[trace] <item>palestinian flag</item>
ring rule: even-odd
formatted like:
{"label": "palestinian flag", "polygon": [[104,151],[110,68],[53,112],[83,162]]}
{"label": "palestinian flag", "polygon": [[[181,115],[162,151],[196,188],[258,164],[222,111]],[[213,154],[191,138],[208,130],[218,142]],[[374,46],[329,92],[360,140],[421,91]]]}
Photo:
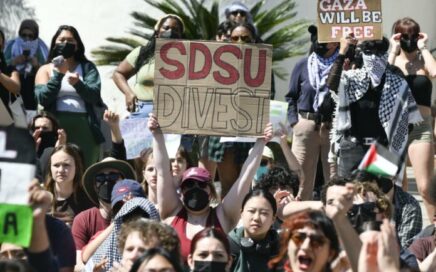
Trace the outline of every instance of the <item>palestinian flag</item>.
{"label": "palestinian flag", "polygon": [[387,149],[379,143],[376,143],[371,145],[369,149],[365,155],[358,168],[360,170],[364,170],[375,175],[378,175],[388,177],[392,177],[396,175],[399,167],[400,159],[398,155],[394,154]]}

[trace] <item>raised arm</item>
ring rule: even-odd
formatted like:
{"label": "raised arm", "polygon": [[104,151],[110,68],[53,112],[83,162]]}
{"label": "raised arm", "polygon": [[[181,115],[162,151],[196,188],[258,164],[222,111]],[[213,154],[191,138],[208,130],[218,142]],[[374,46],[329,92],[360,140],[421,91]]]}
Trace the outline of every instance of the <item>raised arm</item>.
{"label": "raised arm", "polygon": [[19,73],[17,71],[13,71],[10,77],[5,74],[0,70],[0,85],[2,85],[11,93],[16,95],[20,93],[21,86],[19,77]]}
{"label": "raised arm", "polygon": [[334,63],[329,73],[326,83],[329,89],[337,93],[338,91],[339,86],[344,64],[346,58],[346,54],[350,46],[351,45],[355,45],[357,42],[353,35],[350,35],[345,38],[341,38],[340,45],[339,54]]}
{"label": "raised arm", "polygon": [[418,44],[417,43],[418,49],[419,49],[424,60],[426,70],[431,78],[436,78],[436,61],[433,56],[429,50],[427,46],[428,36],[426,33],[421,32],[419,35]]}
{"label": "raised arm", "polygon": [[284,125],[280,124],[281,128],[279,136],[280,136],[280,145],[281,147],[289,168],[297,174],[300,182],[299,187],[298,196],[300,196],[302,189],[304,186],[305,179],[304,172],[300,164],[296,158],[288,144],[287,137],[288,139],[288,135],[286,127]]}
{"label": "raised arm", "polygon": [[243,198],[248,192],[256,171],[260,164],[264,147],[267,142],[272,139],[272,126],[269,122],[265,129],[263,138],[258,138],[251,152],[244,163],[239,176],[227,194],[217,208],[217,215],[225,233],[227,233],[234,228],[239,220],[241,207]]}
{"label": "raised arm", "polygon": [[157,204],[161,219],[164,220],[169,217],[174,215],[181,209],[183,205],[177,193],[177,188],[174,183],[170,167],[170,162],[166,148],[164,138],[156,116],[152,113],[149,114],[148,126],[153,136],[153,154],[157,176]]}

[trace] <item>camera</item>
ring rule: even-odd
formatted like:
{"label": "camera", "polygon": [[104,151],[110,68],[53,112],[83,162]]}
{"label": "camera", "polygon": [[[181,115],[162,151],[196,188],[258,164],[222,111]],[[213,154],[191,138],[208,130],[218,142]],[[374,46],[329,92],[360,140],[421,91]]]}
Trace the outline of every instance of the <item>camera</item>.
{"label": "camera", "polygon": [[55,67],[58,67],[62,65],[65,60],[63,56],[61,55],[58,56],[52,59],[52,63],[53,63]]}

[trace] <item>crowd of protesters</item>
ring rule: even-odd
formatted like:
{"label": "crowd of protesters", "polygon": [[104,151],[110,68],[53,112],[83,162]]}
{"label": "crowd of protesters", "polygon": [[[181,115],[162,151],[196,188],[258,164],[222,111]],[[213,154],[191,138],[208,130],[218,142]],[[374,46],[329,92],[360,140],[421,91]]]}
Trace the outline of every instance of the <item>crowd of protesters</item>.
{"label": "crowd of protesters", "polygon": [[[39,29],[35,20],[23,20],[16,39],[8,41],[0,30],[0,96],[8,112],[13,116],[11,104],[21,95],[26,110],[35,112],[28,126],[37,158],[36,176],[28,190],[34,217],[30,247],[26,248],[7,243],[1,243],[0,271],[94,271],[126,272],[131,271],[194,271],[237,272],[290,271],[294,272],[351,271],[436,271],[436,229],[433,223],[424,229],[419,203],[407,190],[407,179],[403,172],[408,158],[411,162],[428,217],[434,219],[436,200],[433,157],[433,119],[431,113],[432,80],[436,75],[436,62],[428,48],[428,38],[414,19],[406,17],[395,22],[390,40],[358,41],[352,33],[339,42],[322,43],[318,41],[318,30],[314,25],[308,28],[311,44],[310,53],[296,64],[291,74],[289,89],[285,97],[288,104],[288,123],[278,130],[269,123],[255,143],[221,142],[219,137],[183,135],[178,152],[170,157],[158,119],[153,110],[154,52],[157,38],[184,39],[185,25],[179,15],[167,14],[158,19],[149,41],[131,51],[115,70],[113,80],[125,97],[125,106],[130,113],[129,118],[148,118],[147,128],[152,134],[152,147],[142,151],[135,160],[128,161],[118,114],[104,108],[99,72],[94,64],[85,57],[85,45],[74,26],[61,25],[55,33],[48,48],[39,37]],[[225,19],[217,28],[216,41],[224,43],[262,43],[248,8],[240,2],[234,2],[225,9]],[[357,167],[373,142],[381,145],[400,158],[399,169],[394,177],[368,173]],[[105,122],[110,129],[111,151],[105,155],[99,148],[106,138],[101,128]],[[322,175],[324,185],[319,196],[313,192],[317,173]],[[279,137],[279,144],[269,141],[274,137]],[[136,81],[132,85],[127,82],[133,75]],[[271,100],[275,96],[273,78]],[[322,170],[317,172],[320,162]]]}

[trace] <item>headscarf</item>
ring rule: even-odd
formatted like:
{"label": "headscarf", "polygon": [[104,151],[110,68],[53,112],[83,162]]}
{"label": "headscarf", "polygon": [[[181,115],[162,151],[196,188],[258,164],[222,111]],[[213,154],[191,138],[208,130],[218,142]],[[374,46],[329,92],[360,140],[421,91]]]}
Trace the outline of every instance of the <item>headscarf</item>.
{"label": "headscarf", "polygon": [[91,258],[90,263],[95,265],[99,263],[104,257],[107,257],[108,261],[106,265],[107,269],[104,271],[107,271],[113,266],[114,262],[120,262],[122,256],[118,249],[118,236],[120,232],[124,217],[128,215],[137,208],[139,208],[146,212],[149,216],[149,219],[159,221],[160,219],[158,212],[154,204],[145,198],[137,197],[133,198],[124,204],[120,210],[116,215],[114,219],[114,228],[107,238],[97,250]]}

